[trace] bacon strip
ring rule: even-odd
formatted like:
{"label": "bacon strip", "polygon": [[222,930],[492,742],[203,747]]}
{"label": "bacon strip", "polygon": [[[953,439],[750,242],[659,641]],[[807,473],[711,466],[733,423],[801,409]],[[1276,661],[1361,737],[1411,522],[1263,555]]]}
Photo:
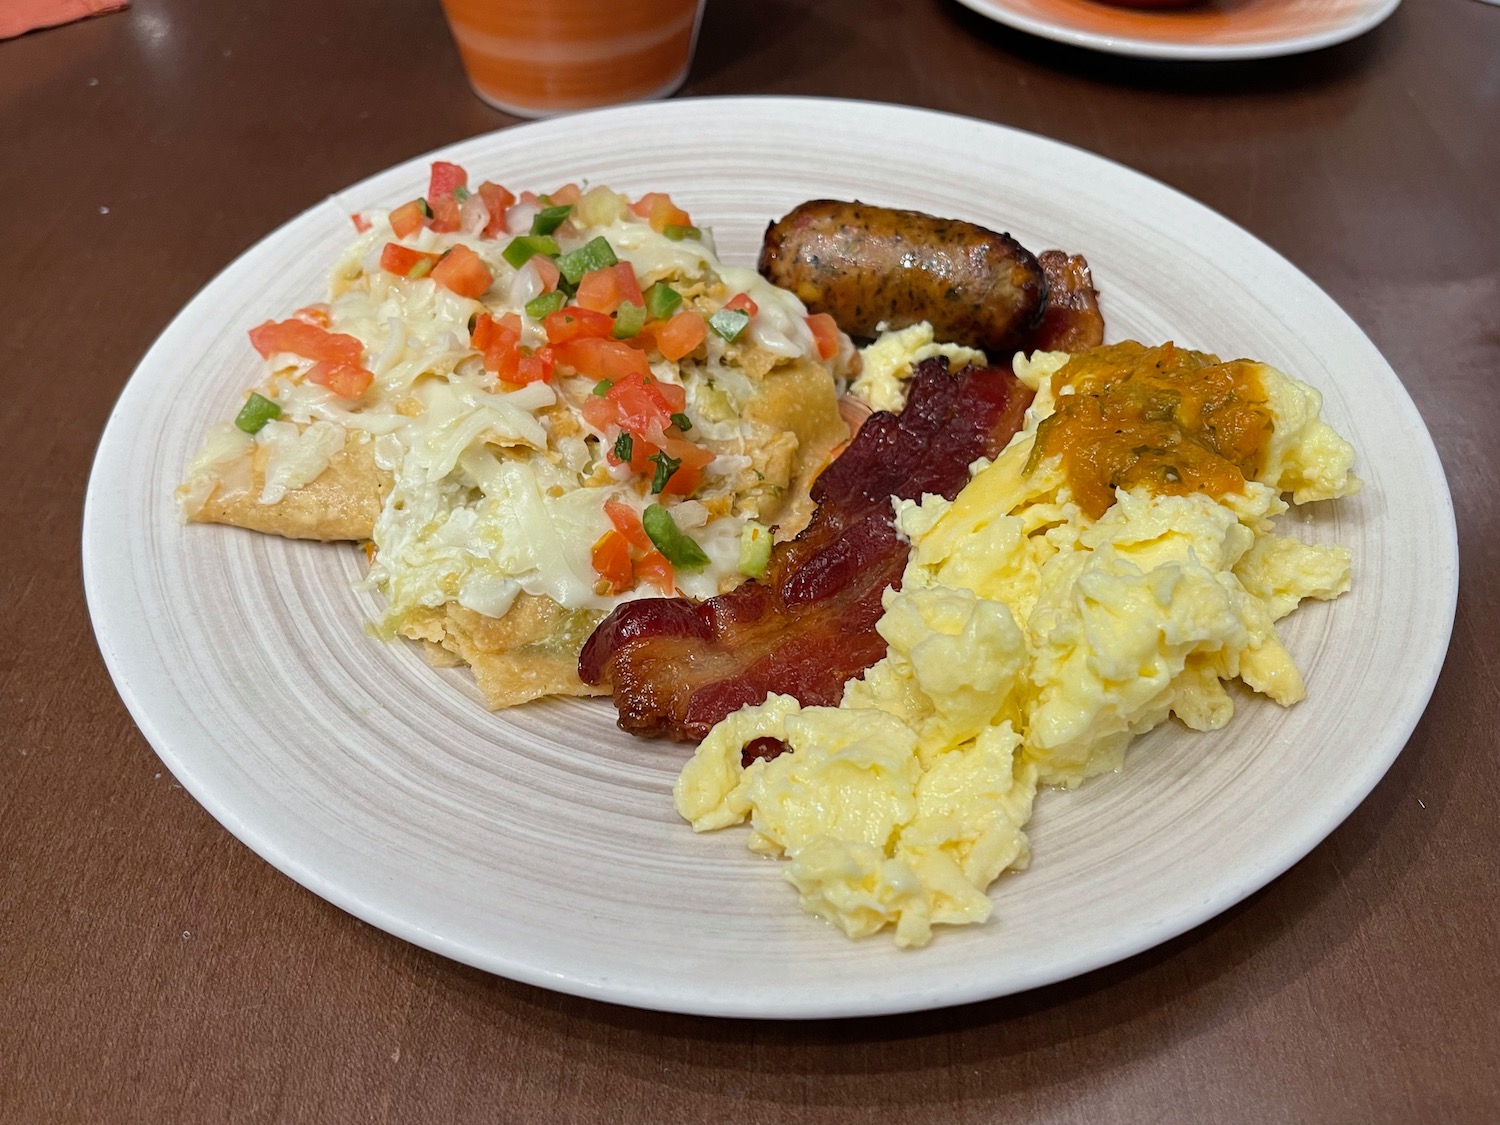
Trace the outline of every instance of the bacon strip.
{"label": "bacon strip", "polygon": [[906,409],[899,415],[882,412],[871,415],[848,446],[815,483],[810,494],[818,506],[808,527],[796,539],[775,546],[765,577],[700,604],[682,598],[637,600],[620,605],[600,624],[582,649],[578,671],[585,684],[611,686],[622,730],[698,741],[719,721],[744,705],[761,703],[771,691],[790,694],[806,705],[837,705],[846,682],[886,655],[886,642],[875,631],[886,587],[899,587],[909,548],[896,534],[890,498],[917,499],[930,492],[952,499],[969,479],[968,466],[979,457],[994,457],[1019,428],[1032,395],[1007,368],[969,368],[954,375],[942,357],[923,362],[914,373]]}

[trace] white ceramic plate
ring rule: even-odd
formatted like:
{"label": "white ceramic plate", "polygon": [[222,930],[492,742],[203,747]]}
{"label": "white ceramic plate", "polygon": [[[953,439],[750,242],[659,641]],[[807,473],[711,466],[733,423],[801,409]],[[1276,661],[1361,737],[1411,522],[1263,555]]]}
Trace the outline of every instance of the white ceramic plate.
{"label": "white ceramic plate", "polygon": [[1103,0],[960,0],[965,6],[1000,23],[1042,37],[1080,47],[1127,56],[1180,60],[1221,61],[1285,56],[1324,48],[1353,38],[1374,28],[1397,8],[1401,0],[1209,0],[1186,9],[1137,9],[1113,5]]}
{"label": "white ceramic plate", "polygon": [[430,671],[413,648],[378,644],[361,631],[377,605],[349,586],[363,571],[359,551],[177,522],[170,494],[206,426],[231,415],[259,369],[245,330],[323,295],[323,269],[351,235],[350,211],[402,202],[425,185],[428,156],[375,176],[293,220],[238,259],[188,305],[145,356],[113,412],[90,480],[84,530],[84,577],[98,640],[120,692],[149,741],[185,787],[237,837],[304,886],[378,927],[455,959],[543,987],[644,1007],[735,1016],[816,1017],[917,1010],[1012,993],[1105,965],[1188,930],[1268,882],[1329,834],[1387,770],[1426,705],[1447,644],[1456,595],[1456,536],[1444,476],[1421,420],[1395,375],[1363,333],[1322,291],[1266,245],[1194,201],[1127,169],[1049,140],[970,120],[885,105],[790,99],[713,99],[622,108],[511,129],[456,145],[440,154],[516,188],[545,189],[582,176],[633,193],[664,188],[714,231],[727,260],[752,263],[765,223],[806,198],[837,196],[927,210],[1010,230],[1026,245],[1086,252],[1101,290],[1111,338],[1166,339],[1268,361],[1323,389],[1328,419],[1360,449],[1364,492],[1290,518],[1299,535],[1354,548],[1355,590],[1337,603],[1306,606],[1285,623],[1285,639],[1306,673],[1310,699],[1289,711],[1246,695],[1229,729],[1206,736],[1168,725],[1138,743],[1125,772],[1038,800],[1031,871],[1001,880],[989,924],[944,932],[922,952],[898,952],[887,935],[857,943],[801,913],[778,864],[750,855],[740,829],[696,837],[673,813],[669,790],[687,749],[624,737],[604,700],[551,701],[490,715],[462,671]]}

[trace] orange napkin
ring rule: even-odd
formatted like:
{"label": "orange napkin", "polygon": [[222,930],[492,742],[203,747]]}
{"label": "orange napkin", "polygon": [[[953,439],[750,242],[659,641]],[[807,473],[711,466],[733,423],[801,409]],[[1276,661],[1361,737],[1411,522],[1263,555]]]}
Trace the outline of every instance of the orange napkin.
{"label": "orange napkin", "polygon": [[32,30],[71,22],[85,17],[119,10],[127,6],[129,0],[4,0],[0,5],[0,39],[10,38]]}

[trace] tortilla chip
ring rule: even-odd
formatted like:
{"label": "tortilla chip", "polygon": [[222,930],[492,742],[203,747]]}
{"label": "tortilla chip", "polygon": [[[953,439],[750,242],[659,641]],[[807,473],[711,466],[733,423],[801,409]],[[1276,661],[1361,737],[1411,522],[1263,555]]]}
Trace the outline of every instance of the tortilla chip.
{"label": "tortilla chip", "polygon": [[218,482],[199,510],[190,516],[192,522],[221,523],[289,538],[334,541],[370,539],[392,481],[389,474],[376,467],[373,442],[363,432],[350,432],[343,448],[333,455],[327,468],[309,484],[289,491],[277,504],[261,504],[258,499],[265,484],[264,451],[259,447],[218,470]]}
{"label": "tortilla chip", "polygon": [[828,463],[834,449],[849,439],[849,428],[839,411],[836,389],[825,368],[808,360],[798,360],[773,368],[762,380],[757,394],[744,406],[743,417],[795,438],[794,450],[784,469],[776,465],[778,478],[785,473],[787,504],[776,511],[777,539],[791,538],[808,524],[815,506],[808,495],[813,481]]}
{"label": "tortilla chip", "polygon": [[442,667],[462,662],[470,665],[486,705],[494,711],[548,695],[592,696],[607,693],[584,684],[577,675],[578,651],[603,615],[593,611],[569,611],[551,599],[522,592],[503,618],[483,615],[452,602],[408,617],[402,631],[407,637],[424,642],[429,662]]}

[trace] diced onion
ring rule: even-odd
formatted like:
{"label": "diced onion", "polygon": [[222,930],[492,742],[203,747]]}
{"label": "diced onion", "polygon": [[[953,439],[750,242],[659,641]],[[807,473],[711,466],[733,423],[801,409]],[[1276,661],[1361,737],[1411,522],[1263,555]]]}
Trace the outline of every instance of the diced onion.
{"label": "diced onion", "polygon": [[706,524],[708,519],[708,510],[702,503],[688,499],[676,505],[671,510],[672,516],[679,527],[685,529],[697,528]]}
{"label": "diced onion", "polygon": [[507,296],[507,306],[513,308],[521,308],[544,292],[545,287],[541,277],[532,261],[528,261],[515,275],[510,284]]}
{"label": "diced onion", "polygon": [[482,233],[490,220],[490,212],[481,195],[476,193],[468,196],[460,206],[460,229],[464,234],[474,237]]}
{"label": "diced onion", "polygon": [[508,231],[513,234],[522,234],[530,231],[533,220],[541,209],[539,204],[532,203],[517,203],[506,210],[506,226]]}

